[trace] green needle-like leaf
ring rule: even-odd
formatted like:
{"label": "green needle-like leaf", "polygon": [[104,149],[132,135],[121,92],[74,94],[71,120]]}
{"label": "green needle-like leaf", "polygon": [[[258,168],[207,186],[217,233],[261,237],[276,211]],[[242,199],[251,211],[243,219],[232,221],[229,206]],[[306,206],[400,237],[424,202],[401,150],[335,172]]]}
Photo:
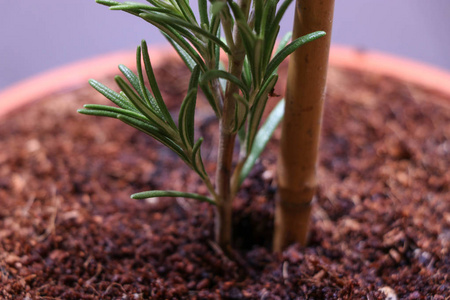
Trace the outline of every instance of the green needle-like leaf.
{"label": "green needle-like leaf", "polygon": [[118,114],[115,112],[106,111],[90,109],[78,109],[77,112],[82,114],[95,116],[108,117],[117,119],[118,118]]}
{"label": "green needle-like leaf", "polygon": [[265,37],[263,49],[264,47],[264,54],[262,62],[264,68],[268,65],[272,56],[278,34],[279,34],[280,26],[274,26],[276,27],[271,27],[268,31]]}
{"label": "green needle-like leaf", "polygon": [[167,190],[156,190],[152,191],[149,191],[137,193],[131,195],[131,198],[136,199],[143,199],[159,197],[176,197],[189,198],[199,200],[203,202],[207,202],[215,205],[216,204],[214,200],[202,195],[191,193],[175,191]]}
{"label": "green needle-like leaf", "polygon": [[158,125],[162,129],[168,132],[168,127],[162,118],[156,114],[152,109],[147,106],[144,100],[140,98],[132,88],[126,84],[126,82],[119,76],[115,77],[116,82],[136,108],[151,121]]}
{"label": "green needle-like leaf", "polygon": [[201,71],[199,66],[195,66],[193,70],[192,69],[191,77],[189,83],[188,90],[190,90],[198,87],[199,83],[199,80]]}
{"label": "green needle-like leaf", "polygon": [[277,5],[278,0],[266,0],[264,5],[263,12],[261,19],[261,32],[260,34],[262,38],[266,38],[266,32],[270,32],[268,31],[271,30],[271,24],[272,20],[275,16],[276,5]]}
{"label": "green needle-like leaf", "polygon": [[279,26],[281,21],[281,20],[290,4],[294,1],[292,0],[285,0],[280,6],[272,23],[271,26]]}
{"label": "green needle-like leaf", "polygon": [[123,115],[118,115],[118,119],[127,124],[149,135],[176,153],[187,165],[191,166],[190,159],[186,155],[183,150],[174,138],[169,137],[166,133],[162,131],[158,128],[140,120]]}
{"label": "green needle-like leaf", "polygon": [[213,1],[211,5],[211,13],[212,17],[219,15],[219,14],[226,5],[227,5],[225,1]]}
{"label": "green needle-like leaf", "polygon": [[233,132],[237,132],[244,125],[248,115],[249,107],[247,100],[242,97],[238,94],[235,94],[234,96],[238,103],[237,104],[235,110],[235,125],[233,131]]}
{"label": "green needle-like leaf", "polygon": [[119,65],[119,69],[125,77],[130,83],[133,87],[138,93],[141,98],[144,98],[144,94],[142,91],[139,79],[130,69],[123,65]]}
{"label": "green needle-like leaf", "polygon": [[207,82],[201,82],[200,80],[199,84],[208,102],[212,108],[218,118],[221,116],[221,112],[219,109],[218,101],[217,101],[216,97],[211,90],[210,85],[209,86]]}
{"label": "green needle-like leaf", "polygon": [[103,4],[101,5],[109,6],[120,5],[121,3],[119,2],[107,0],[96,0],[96,3]]}
{"label": "green needle-like leaf", "polygon": [[254,10],[255,18],[254,16],[255,22],[255,31],[258,36],[261,32],[261,21],[263,13],[264,4],[264,0],[255,0],[254,3]]}
{"label": "green needle-like leaf", "polygon": [[142,67],[141,60],[141,47],[139,46],[137,47],[136,56],[136,66],[138,74],[139,79],[140,89],[142,93],[143,98],[146,100],[147,104],[151,107],[156,111],[158,115],[163,115],[160,109],[156,100],[150,92],[146,87],[145,85]]}
{"label": "green needle-like leaf", "polygon": [[146,19],[146,21],[153,25],[162,31],[162,32],[173,40],[173,42],[179,45],[195,62],[197,64],[202,68],[202,72],[207,70],[206,64],[200,56],[186,40],[175,29],[169,26],[163,25],[149,19]]}
{"label": "green needle-like leaf", "polygon": [[231,52],[227,45],[214,35],[198,26],[177,18],[171,18],[167,16],[162,15],[153,13],[143,13],[139,16],[145,20],[149,20],[159,24],[172,24],[170,25],[176,24],[189,29],[197,33],[202,35],[217,44],[227,53],[231,54]]}
{"label": "green needle-like leaf", "polygon": [[239,175],[239,187],[244,180],[248,175],[270,139],[274,132],[277,127],[281,121],[284,115],[284,110],[285,102],[283,98],[272,111],[266,120],[259,130],[256,136],[254,141],[253,146],[241,171]]}
{"label": "green needle-like leaf", "polygon": [[292,42],[284,48],[271,60],[266,69],[265,78],[267,78],[272,75],[275,70],[287,56],[288,56],[301,46],[305,44],[321,37],[325,35],[326,33],[322,31],[317,31],[312,33],[311,33],[301,37]]}
{"label": "green needle-like leaf", "polygon": [[244,14],[239,6],[237,2],[231,1],[233,2],[228,2],[228,4],[232,11],[234,15],[236,20],[239,20],[244,22],[247,23],[247,21],[244,15]]}
{"label": "green needle-like leaf", "polygon": [[252,74],[253,84],[255,88],[259,87],[263,75],[261,71],[263,66],[264,52],[264,40],[259,37],[255,39],[254,49],[253,51],[254,55],[253,70]]}
{"label": "green needle-like leaf", "polygon": [[196,63],[189,54],[189,53],[184,50],[177,42],[168,35],[163,32],[163,34],[172,46],[176,51],[181,58],[189,69],[191,72],[196,65],[198,65]]}
{"label": "green needle-like leaf", "polygon": [[289,32],[285,34],[280,41],[275,53],[275,55],[279,53],[288,43],[291,40],[292,36],[292,32]]}
{"label": "green needle-like leaf", "polygon": [[[220,18],[219,14],[212,14],[211,20],[210,23],[210,33],[212,34],[216,34],[220,27]],[[211,8],[211,10],[214,6],[214,3]],[[218,2],[213,2],[216,3],[220,3]]]}
{"label": "green needle-like leaf", "polygon": [[118,115],[124,115],[147,122],[148,122],[148,119],[143,115],[137,112],[125,109],[109,106],[105,105],[91,104],[85,104],[83,109],[78,110],[79,113],[87,114],[92,115],[100,115],[100,113],[103,117],[105,115],[102,113],[107,113],[109,117],[117,118]]}
{"label": "green needle-like leaf", "polygon": [[254,139],[259,125],[261,120],[262,115],[267,101],[269,92],[272,90],[276,83],[279,75],[273,74],[265,83],[261,88],[256,97],[254,102],[251,106],[250,120],[248,126],[247,148],[250,151],[254,143]]}
{"label": "green needle-like leaf", "polygon": [[159,7],[155,7],[148,5],[140,3],[126,3],[128,4],[123,4],[111,6],[110,10],[116,10],[131,11],[135,13],[136,14],[138,14],[142,12],[156,12],[163,13],[169,15],[176,16],[180,16],[180,14],[175,13],[174,10],[166,9],[168,8]]}
{"label": "green needle-like leaf", "polygon": [[172,29],[179,34],[185,38],[196,50],[200,55],[200,56],[204,58],[206,53],[206,48],[205,46],[206,42],[204,41],[202,36],[197,35],[181,25],[173,23],[167,25],[163,24],[161,25]]}
{"label": "green needle-like leaf", "polygon": [[199,13],[200,17],[201,26],[206,25],[206,28],[210,29],[209,28],[209,22],[208,13],[207,0],[198,0]]}
{"label": "green needle-like leaf", "polygon": [[250,65],[248,61],[248,57],[245,58],[244,62],[242,76],[242,80],[243,82],[250,90],[252,82],[252,77],[251,72]]}
{"label": "green needle-like leaf", "polygon": [[163,8],[167,9],[181,16],[182,14],[177,7],[174,6],[172,2],[161,0],[147,0],[147,2],[148,2],[156,7]]}
{"label": "green needle-like leaf", "polygon": [[189,91],[182,104],[180,109],[179,120],[179,128],[180,136],[187,150],[192,148],[194,143],[194,127],[195,109],[197,94],[197,89],[195,88]]}
{"label": "green needle-like leaf", "polygon": [[197,24],[197,21],[193,12],[190,6],[189,7],[189,2],[185,0],[176,0],[176,2],[178,5],[185,18],[186,21],[191,24]]}
{"label": "green needle-like leaf", "polygon": [[152,91],[156,100],[159,110],[162,114],[162,118],[168,123],[168,125],[175,129],[177,128],[168,109],[163,99],[158,85],[156,81],[156,78],[154,74],[150,59],[146,42],[143,40],[141,44],[142,51],[142,55],[145,67],[146,74]]}
{"label": "green needle-like leaf", "polygon": [[[287,44],[288,44],[291,39],[292,35],[292,32],[287,32],[280,41],[278,46],[274,54],[275,57]],[[274,71],[273,73],[277,74],[278,72],[278,67],[280,66],[277,66]]]}
{"label": "green needle-like leaf", "polygon": [[95,89],[108,99],[120,107],[125,108],[123,109],[128,109],[137,111],[137,109],[129,102],[123,99],[123,97],[119,94],[100,83],[95,80],[91,79],[90,81],[89,79],[89,84]]}
{"label": "green needle-like leaf", "polygon": [[199,138],[195,144],[192,150],[192,160],[194,169],[201,178],[205,180],[208,176],[204,167],[204,165],[201,156],[201,145],[203,142],[203,138]]}
{"label": "green needle-like leaf", "polygon": [[214,79],[221,78],[225,79],[237,85],[241,90],[248,100],[249,94],[249,92],[246,85],[243,82],[233,75],[225,71],[219,70],[210,70],[203,74],[203,75],[201,79],[202,82],[205,82],[210,81]]}

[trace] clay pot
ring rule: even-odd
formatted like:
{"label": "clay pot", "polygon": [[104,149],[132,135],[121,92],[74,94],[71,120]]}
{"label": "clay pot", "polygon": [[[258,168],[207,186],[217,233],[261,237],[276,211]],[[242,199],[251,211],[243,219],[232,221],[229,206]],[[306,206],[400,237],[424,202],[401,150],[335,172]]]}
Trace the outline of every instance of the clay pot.
{"label": "clay pot", "polygon": [[[340,103],[329,110],[323,128],[327,129],[322,148],[324,153],[318,173],[323,181],[314,210],[312,242],[309,247],[292,246],[281,255],[270,254],[266,244],[273,226],[273,184],[276,143],[269,143],[267,155],[255,169],[255,174],[243,184],[243,193],[236,199],[234,229],[240,244],[237,263],[226,258],[212,241],[212,208],[206,203],[161,199],[141,203],[128,198],[131,193],[152,187],[180,190],[197,188],[199,179],[165,149],[134,130],[114,120],[75,115],[81,104],[59,105],[60,98],[45,107],[55,115],[64,114],[62,120],[70,125],[62,129],[41,117],[37,126],[26,120],[41,116],[30,109],[25,116],[9,114],[18,108],[45,96],[74,91],[86,104],[96,97],[82,88],[89,78],[101,79],[118,73],[117,64],[134,65],[135,53],[116,54],[60,68],[23,82],[0,93],[0,115],[13,119],[12,126],[0,126],[1,147],[7,143],[9,149],[0,152],[0,294],[6,298],[31,298],[41,296],[78,299],[87,298],[189,298],[271,298],[272,294],[281,298],[350,299],[355,298],[384,299],[383,293],[392,298],[420,299],[433,294],[437,300],[449,295],[445,272],[448,268],[449,235],[443,223],[448,222],[447,203],[440,200],[449,180],[442,173],[444,163],[434,164],[434,157],[416,158],[424,163],[423,170],[414,161],[416,174],[410,175],[411,148],[418,146],[403,138],[408,132],[393,121],[404,120],[402,102],[397,102],[387,110],[389,133],[376,134],[374,124],[381,125],[372,95],[354,93],[350,89],[338,90],[339,94],[353,93],[352,109],[345,108],[346,101],[335,98]],[[415,84],[444,96],[425,98],[448,106],[450,74],[434,68],[386,55],[333,47],[329,64],[350,70],[361,70]],[[162,70],[163,57],[174,55],[164,49],[149,52],[154,68]],[[433,188],[432,192],[417,196],[411,190],[416,178]],[[448,141],[440,140],[424,147],[448,156]],[[18,135],[23,131],[28,137],[8,142],[10,131]],[[372,173],[381,173],[383,180],[367,183]],[[410,92],[401,85],[399,91],[392,92],[401,97]],[[218,128],[205,126],[205,134],[214,135]],[[366,135],[375,136],[371,145],[364,144]],[[359,72],[348,72],[352,79],[363,77]],[[208,162],[204,165],[210,173],[214,168],[213,163]],[[428,174],[426,168],[436,168],[438,175]],[[377,158],[382,157],[382,167],[374,167]],[[380,81],[391,90],[390,81],[385,78]],[[43,133],[34,135],[35,127],[44,128]],[[416,134],[426,141],[426,134],[423,130]],[[348,123],[347,132],[337,125]],[[212,146],[205,137],[205,150]],[[178,105],[180,93],[171,102]],[[435,120],[428,120],[426,125],[431,128]],[[170,97],[172,85],[164,91]],[[206,193],[199,186],[194,192]],[[337,110],[345,112],[336,117]],[[362,168],[371,174],[362,174]]]}

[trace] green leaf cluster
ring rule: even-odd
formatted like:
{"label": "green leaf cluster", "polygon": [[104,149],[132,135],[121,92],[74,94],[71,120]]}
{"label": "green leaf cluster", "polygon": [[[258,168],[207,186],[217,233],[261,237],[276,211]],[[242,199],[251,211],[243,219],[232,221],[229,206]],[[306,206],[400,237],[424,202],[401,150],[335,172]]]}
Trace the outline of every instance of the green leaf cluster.
{"label": "green leaf cluster", "polygon": [[[84,114],[115,118],[149,135],[169,148],[174,152],[205,181],[213,193],[212,186],[203,165],[200,149],[203,139],[194,140],[194,123],[198,81],[200,73],[198,66],[194,67],[187,94],[182,103],[177,126],[164,102],[155,77],[148,52],[146,42],[142,41],[141,46],[137,48],[136,60],[137,70],[137,75],[123,64],[118,67],[124,77],[116,76],[115,80],[122,91],[117,93],[104,85],[94,80],[89,81],[90,85],[119,107],[94,104],[87,104],[77,112]],[[144,74],[151,87],[151,92],[145,85]],[[141,59],[144,63],[143,69]]]}
{"label": "green leaf cluster", "polygon": [[[194,128],[195,111],[198,89],[201,89],[218,119],[224,118],[224,106],[232,102],[235,112],[230,121],[232,133],[238,134],[241,148],[239,160],[233,174],[232,192],[235,193],[251,169],[282,117],[282,102],[274,111],[262,127],[260,123],[268,98],[278,79],[277,68],[283,60],[299,47],[324,35],[324,32],[315,32],[297,39],[289,43],[290,35],[286,35],[279,44],[278,50],[274,51],[282,17],[292,0],[279,1],[273,0],[242,0],[238,3],[231,0],[214,0],[209,3],[205,0],[198,0],[199,19],[192,11],[189,0],[148,0],[144,3],[97,0],[98,3],[108,6],[112,10],[120,10],[134,15],[158,28],[168,40],[191,71],[191,77],[187,93],[181,105],[177,122],[174,121],[164,102],[156,81],[145,41],[137,49],[137,75],[123,65],[119,66],[122,75],[115,78],[121,92],[117,93],[95,80],[89,81],[93,87],[117,106],[87,104],[79,113],[115,118],[148,134],[172,150],[190,167],[197,173],[206,185],[210,193],[209,197],[195,194],[172,191],[152,191],[135,194],[131,197],[138,199],[163,196],[172,197],[186,197],[213,203],[217,203],[217,196],[212,183],[204,167],[200,150],[203,138],[195,139]],[[240,61],[243,69],[231,71],[232,64]],[[225,54],[228,68],[224,67],[221,61]],[[146,88],[145,78],[151,86]]]}

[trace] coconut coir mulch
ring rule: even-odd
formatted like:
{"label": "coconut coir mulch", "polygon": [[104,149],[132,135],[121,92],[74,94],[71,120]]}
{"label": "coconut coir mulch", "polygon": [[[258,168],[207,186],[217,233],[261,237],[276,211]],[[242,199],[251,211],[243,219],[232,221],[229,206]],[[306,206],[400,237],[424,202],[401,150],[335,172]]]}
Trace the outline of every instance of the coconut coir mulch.
{"label": "coconut coir mulch", "polygon": [[[114,120],[78,115],[75,110],[85,103],[106,103],[103,98],[86,85],[51,97],[0,120],[0,298],[5,299],[385,299],[449,299],[450,198],[449,194],[450,178],[450,106],[435,105],[432,100],[442,100],[441,96],[386,78],[331,68],[324,120],[318,173],[320,185],[314,204],[310,243],[307,248],[294,245],[281,254],[271,254],[270,249],[274,206],[276,146],[279,132],[252,173],[235,203],[234,225],[236,261],[226,258],[213,242],[213,209],[208,204],[182,199],[130,200],[130,193],[151,189],[170,189],[206,193],[196,176],[173,154],[148,137]],[[171,110],[180,104],[188,82],[188,74],[181,64],[169,62],[157,71],[158,81],[172,83],[161,88]],[[200,102],[198,118],[202,120],[199,133],[208,141],[218,133],[210,113]],[[214,173],[215,146],[209,142],[202,148],[208,172]],[[278,86],[276,93],[282,93],[284,89]]]}

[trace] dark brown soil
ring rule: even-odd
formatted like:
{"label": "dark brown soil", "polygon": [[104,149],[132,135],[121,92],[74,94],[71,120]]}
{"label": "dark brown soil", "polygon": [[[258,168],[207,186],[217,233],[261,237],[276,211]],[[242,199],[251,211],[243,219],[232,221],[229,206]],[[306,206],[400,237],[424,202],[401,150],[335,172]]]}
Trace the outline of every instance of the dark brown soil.
{"label": "dark brown soil", "polygon": [[[170,189],[207,193],[196,176],[174,155],[146,136],[116,120],[78,115],[75,110],[85,103],[106,102],[87,85],[53,96],[0,120],[0,299],[383,299],[385,294],[403,299],[449,299],[450,195],[450,111],[449,106],[436,105],[432,100],[442,100],[440,96],[387,78],[333,69],[330,73],[319,169],[320,185],[314,205],[311,239],[309,247],[292,246],[282,254],[271,254],[270,249],[274,205],[276,142],[278,132],[235,203],[235,229],[237,262],[227,259],[213,242],[213,209],[208,204],[182,199],[161,199],[138,202],[129,198],[130,193],[151,189]],[[174,109],[180,104],[188,81],[186,70],[178,64],[169,63],[157,73],[160,82],[177,83],[162,87],[166,99]],[[209,139],[217,133],[214,122],[210,122],[201,104],[199,117],[205,125],[199,133]],[[214,145],[208,142],[202,150],[207,159],[206,168],[213,175]],[[102,81],[112,85],[110,78]]]}

